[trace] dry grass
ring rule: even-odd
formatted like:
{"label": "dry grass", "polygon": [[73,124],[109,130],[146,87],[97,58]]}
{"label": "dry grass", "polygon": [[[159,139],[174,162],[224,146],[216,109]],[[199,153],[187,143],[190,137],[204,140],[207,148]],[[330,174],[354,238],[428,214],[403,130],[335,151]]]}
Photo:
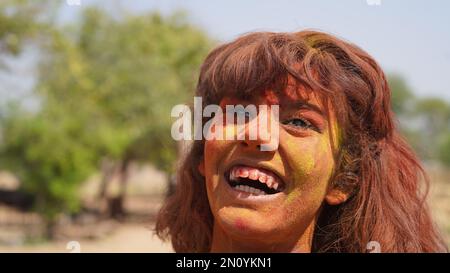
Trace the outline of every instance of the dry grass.
{"label": "dry grass", "polygon": [[432,215],[434,219],[450,249],[450,170],[437,166],[431,166],[427,168],[427,170],[431,181],[429,197],[429,204],[431,211]]}

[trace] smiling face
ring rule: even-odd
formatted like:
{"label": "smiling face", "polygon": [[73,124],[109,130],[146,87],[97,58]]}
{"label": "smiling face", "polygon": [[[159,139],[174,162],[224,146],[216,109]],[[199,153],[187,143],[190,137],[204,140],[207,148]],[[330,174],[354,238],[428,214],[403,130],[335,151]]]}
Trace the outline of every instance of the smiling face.
{"label": "smiling face", "polygon": [[[279,147],[273,151],[260,151],[260,145],[264,142],[260,138],[250,141],[247,134],[244,140],[209,140],[205,142],[204,160],[199,167],[200,171],[205,177],[209,204],[214,217],[214,223],[212,251],[310,251],[315,222],[324,199],[331,204],[338,204],[347,198],[341,193],[328,187],[335,165],[334,156],[338,142],[337,131],[337,123],[332,113],[328,115],[319,99],[312,94],[308,99],[303,99],[305,94],[293,92],[284,92],[291,95],[277,95],[269,91],[262,95],[249,101],[224,98],[220,105],[232,104],[279,105],[279,122],[272,118],[269,122],[277,122],[279,127]],[[245,134],[251,126],[258,126],[255,118],[247,123]],[[223,130],[235,130],[235,124],[224,124]]]}

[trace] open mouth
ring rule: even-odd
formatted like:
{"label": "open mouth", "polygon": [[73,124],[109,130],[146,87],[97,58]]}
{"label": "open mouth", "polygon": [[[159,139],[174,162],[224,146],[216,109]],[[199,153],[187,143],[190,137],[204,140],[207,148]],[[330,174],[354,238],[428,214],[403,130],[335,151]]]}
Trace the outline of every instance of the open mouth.
{"label": "open mouth", "polygon": [[251,194],[252,195],[269,195],[278,193],[283,191],[285,186],[281,179],[274,173],[268,170],[260,168],[252,167],[242,165],[238,165],[232,167],[229,171],[225,173],[225,177],[229,185],[235,190]]}

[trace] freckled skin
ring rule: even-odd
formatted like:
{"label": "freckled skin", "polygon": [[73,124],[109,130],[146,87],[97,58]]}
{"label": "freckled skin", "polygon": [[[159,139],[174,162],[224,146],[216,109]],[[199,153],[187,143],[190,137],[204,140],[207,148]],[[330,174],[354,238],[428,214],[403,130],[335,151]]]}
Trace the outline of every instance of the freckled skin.
{"label": "freckled skin", "polygon": [[[320,132],[309,129],[294,132],[291,127],[280,124],[279,137],[279,148],[275,151],[261,151],[254,145],[244,140],[211,140],[205,142],[203,171],[206,181],[207,194],[214,220],[212,251],[237,252],[245,251],[264,252],[310,252],[314,227],[322,204],[327,193],[330,178],[335,167],[331,138],[335,138],[337,125],[333,115],[323,118],[325,123],[333,126],[327,126]],[[260,204],[250,204],[230,196],[225,189],[227,185],[223,175],[230,162],[240,158],[247,158],[268,164],[282,176],[286,183],[286,188],[279,198]],[[283,105],[285,98],[268,92],[251,103],[258,104],[270,104],[274,102],[279,102]],[[313,96],[308,103],[321,106],[320,100]],[[280,122],[284,109],[280,106]],[[232,123],[223,126],[234,126]],[[225,127],[223,131],[231,129]]]}

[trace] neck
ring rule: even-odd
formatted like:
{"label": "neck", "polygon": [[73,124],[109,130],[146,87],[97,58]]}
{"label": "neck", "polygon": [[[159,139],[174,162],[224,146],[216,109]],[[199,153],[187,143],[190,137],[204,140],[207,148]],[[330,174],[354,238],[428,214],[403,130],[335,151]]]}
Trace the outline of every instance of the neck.
{"label": "neck", "polygon": [[304,253],[310,253],[311,251],[315,222],[313,220],[302,233],[286,237],[285,241],[279,242],[267,243],[267,241],[259,240],[250,240],[231,236],[216,223],[214,223],[212,243],[211,248],[211,252],[235,253],[264,252],[276,252],[287,253],[291,252]]}

